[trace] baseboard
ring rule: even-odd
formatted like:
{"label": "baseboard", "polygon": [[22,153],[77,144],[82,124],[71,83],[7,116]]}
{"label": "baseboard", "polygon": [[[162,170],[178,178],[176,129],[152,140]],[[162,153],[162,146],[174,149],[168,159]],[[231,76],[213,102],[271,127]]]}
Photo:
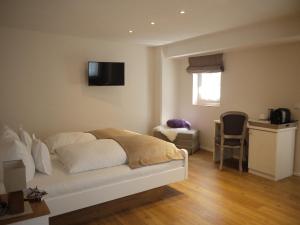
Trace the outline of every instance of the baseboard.
{"label": "baseboard", "polygon": [[298,176],[300,176],[300,172],[298,172],[294,171],[293,175]]}
{"label": "baseboard", "polygon": [[213,152],[213,149],[206,146],[201,146],[200,144],[200,149],[203,150],[211,152]]}
{"label": "baseboard", "polygon": [[279,179],[274,176],[266,173],[265,173],[255,170],[249,168],[248,171],[249,173],[259,176],[263,177],[270,180],[276,181]]}

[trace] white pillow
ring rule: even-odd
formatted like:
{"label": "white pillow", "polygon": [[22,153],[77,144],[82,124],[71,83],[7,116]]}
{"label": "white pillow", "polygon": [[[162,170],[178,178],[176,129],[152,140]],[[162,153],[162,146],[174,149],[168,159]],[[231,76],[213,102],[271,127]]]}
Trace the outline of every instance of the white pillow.
{"label": "white pillow", "polygon": [[26,147],[29,153],[31,154],[32,143],[32,139],[27,131],[20,127],[19,130],[19,137],[21,141]]}
{"label": "white pillow", "polygon": [[39,172],[44,173],[48,175],[51,175],[52,173],[52,166],[49,151],[47,147],[41,140],[34,138],[33,137],[32,146],[32,155],[35,163],[35,167]]}
{"label": "white pillow", "polygon": [[3,126],[1,129],[0,134],[0,142],[5,142],[15,140],[20,140],[18,135],[17,134],[17,133],[7,126]]}
{"label": "white pillow", "polygon": [[103,168],[107,167],[111,167],[120,165],[125,164],[127,159],[126,154],[122,148],[118,143],[111,139],[103,139],[99,140],[93,141],[92,142],[69,145],[56,150],[59,160],[63,163],[65,168],[67,169],[69,173],[76,173],[91,170]]}
{"label": "white pillow", "polygon": [[89,133],[79,132],[68,132],[64,133],[59,133],[49,137],[45,140],[45,142],[51,154],[52,153],[53,154],[57,148],[58,148],[69,145],[79,143],[83,143],[92,141],[96,140],[95,136]]}
{"label": "white pillow", "polygon": [[26,170],[26,180],[27,182],[31,180],[34,176],[35,172],[35,167],[34,162],[32,156],[28,152],[24,144],[19,140],[8,140],[6,141],[2,141],[0,144],[0,180],[3,180],[3,164],[2,166],[3,161],[16,160],[23,160]]}

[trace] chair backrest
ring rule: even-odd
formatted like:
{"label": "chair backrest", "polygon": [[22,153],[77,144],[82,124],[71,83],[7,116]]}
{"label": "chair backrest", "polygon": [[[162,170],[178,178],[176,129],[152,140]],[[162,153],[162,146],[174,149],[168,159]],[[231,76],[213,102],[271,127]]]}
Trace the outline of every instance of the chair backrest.
{"label": "chair backrest", "polygon": [[225,113],[224,113],[220,116],[221,128],[221,134],[224,138],[228,138],[239,139],[245,138],[248,119],[248,115],[246,113],[235,111],[230,111]]}

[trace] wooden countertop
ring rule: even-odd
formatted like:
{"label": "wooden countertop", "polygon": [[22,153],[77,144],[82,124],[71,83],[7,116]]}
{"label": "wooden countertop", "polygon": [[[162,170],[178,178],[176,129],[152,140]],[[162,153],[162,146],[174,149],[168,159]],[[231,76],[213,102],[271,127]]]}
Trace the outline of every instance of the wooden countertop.
{"label": "wooden countertop", "polygon": [[[42,202],[30,202],[30,206],[31,206],[33,212],[29,214],[17,216],[13,218],[3,219],[5,220],[0,220],[0,225],[4,225],[18,222],[22,221],[39,217],[49,215],[50,213],[50,211],[45,201],[40,201]],[[0,197],[3,199],[7,198],[6,197],[5,195],[1,195]]]}

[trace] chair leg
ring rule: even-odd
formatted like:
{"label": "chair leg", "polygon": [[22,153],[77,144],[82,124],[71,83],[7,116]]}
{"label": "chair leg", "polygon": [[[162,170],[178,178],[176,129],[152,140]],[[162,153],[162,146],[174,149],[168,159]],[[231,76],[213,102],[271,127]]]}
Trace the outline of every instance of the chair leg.
{"label": "chair leg", "polygon": [[223,168],[223,164],[224,152],[224,148],[221,144],[220,151],[220,164],[219,169],[222,170]]}
{"label": "chair leg", "polygon": [[244,149],[244,147],[242,143],[240,150],[239,165],[239,171],[242,172],[243,172],[243,164],[242,166],[243,161]]}

